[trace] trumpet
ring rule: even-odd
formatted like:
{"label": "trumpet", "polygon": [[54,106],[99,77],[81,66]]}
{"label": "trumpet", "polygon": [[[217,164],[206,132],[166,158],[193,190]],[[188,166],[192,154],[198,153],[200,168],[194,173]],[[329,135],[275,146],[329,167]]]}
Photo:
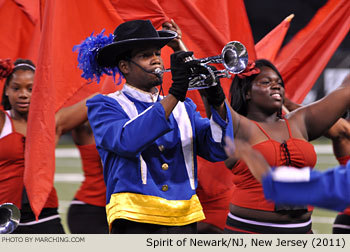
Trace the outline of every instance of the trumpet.
{"label": "trumpet", "polygon": [[[199,59],[195,59],[192,57],[186,57],[185,62],[192,60],[198,61],[198,66],[191,70],[191,74],[189,82],[189,90],[202,89],[217,85],[219,78],[230,78],[232,74],[237,74],[242,72],[246,67],[248,63],[248,54],[246,49],[244,45],[238,41],[231,41],[225,45],[220,55],[203,58]],[[225,69],[221,70],[214,70],[207,64],[212,63],[219,63],[224,65]],[[162,76],[160,75],[166,72],[170,72],[170,69],[163,70],[157,67],[154,72],[157,76]]]}
{"label": "trumpet", "polygon": [[21,215],[19,210],[14,204],[10,203],[5,203],[1,205],[0,206],[0,234],[6,234],[11,233],[16,229],[19,224]]}

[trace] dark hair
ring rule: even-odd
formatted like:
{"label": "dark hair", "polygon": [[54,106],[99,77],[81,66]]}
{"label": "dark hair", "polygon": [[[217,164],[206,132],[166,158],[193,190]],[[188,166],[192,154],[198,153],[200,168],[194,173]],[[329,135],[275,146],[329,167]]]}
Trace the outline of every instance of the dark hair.
{"label": "dark hair", "polygon": [[27,59],[23,59],[19,58],[14,63],[14,67],[11,73],[6,79],[3,89],[2,99],[1,103],[3,106],[4,110],[9,110],[11,109],[11,105],[5,91],[13,77],[13,74],[19,70],[27,71],[28,70],[35,72],[35,66],[33,62],[31,60]]}
{"label": "dark hair", "polygon": [[[246,99],[246,95],[248,92],[252,87],[252,83],[258,74],[253,74],[242,79],[240,78],[236,75],[232,81],[229,93],[230,99],[230,104],[233,109],[238,113],[244,116],[246,116],[248,112],[248,104]],[[278,75],[282,82],[282,86],[284,87],[284,83],[281,75],[275,66],[269,61],[265,59],[260,59],[255,61],[255,67],[259,68],[260,69],[265,66],[270,68],[275,71],[277,75]],[[281,115],[282,110],[278,112],[278,116],[282,116]]]}

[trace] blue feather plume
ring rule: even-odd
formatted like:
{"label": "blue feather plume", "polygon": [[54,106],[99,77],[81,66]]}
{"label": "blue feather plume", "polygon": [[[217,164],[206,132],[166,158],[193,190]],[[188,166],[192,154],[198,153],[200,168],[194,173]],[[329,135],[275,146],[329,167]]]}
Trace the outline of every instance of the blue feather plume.
{"label": "blue feather plume", "polygon": [[113,42],[113,33],[108,36],[103,34],[105,30],[104,28],[101,33],[94,36],[94,32],[88,37],[80,44],[73,47],[73,51],[78,51],[78,66],[83,72],[81,76],[87,80],[91,83],[93,81],[100,82],[100,77],[104,74],[111,76],[113,76],[115,83],[115,76],[118,72],[119,76],[117,84],[118,86],[122,82],[123,76],[119,71],[118,67],[103,67],[99,66],[96,60],[96,56],[99,50],[103,47]]}

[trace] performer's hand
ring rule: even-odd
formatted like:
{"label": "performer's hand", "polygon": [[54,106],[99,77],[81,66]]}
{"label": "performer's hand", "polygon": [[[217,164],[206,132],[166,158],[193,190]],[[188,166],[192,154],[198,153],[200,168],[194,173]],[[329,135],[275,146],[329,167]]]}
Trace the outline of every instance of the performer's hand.
{"label": "performer's hand", "polygon": [[177,33],[177,37],[168,43],[167,45],[173,49],[175,51],[173,52],[180,51],[188,51],[182,40],[182,34],[181,30],[178,25],[177,25],[173,19],[172,19],[168,22],[166,22],[162,24],[163,31],[164,30],[168,30],[173,31]]}
{"label": "performer's hand", "polygon": [[[204,89],[209,104],[215,107],[219,106],[223,103],[225,99],[225,95],[223,90],[219,79],[216,79],[217,85]],[[214,66],[208,65],[214,72],[216,69]]]}
{"label": "performer's hand", "polygon": [[176,52],[171,55],[171,67],[172,77],[173,83],[169,90],[169,94],[171,94],[178,100],[183,102],[185,100],[188,87],[191,68],[197,64],[198,63],[194,60],[190,60],[192,61],[185,62],[185,58],[189,57],[193,55],[193,52],[189,52],[179,51],[180,52]]}

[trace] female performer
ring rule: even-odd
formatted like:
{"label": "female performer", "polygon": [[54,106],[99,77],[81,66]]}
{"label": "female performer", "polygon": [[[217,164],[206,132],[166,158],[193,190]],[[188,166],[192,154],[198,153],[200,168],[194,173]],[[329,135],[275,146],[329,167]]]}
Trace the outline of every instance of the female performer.
{"label": "female performer", "polygon": [[[350,105],[350,77],[347,78],[339,88],[321,100],[282,116],[282,107],[284,99],[284,83],[280,74],[274,65],[266,60],[258,60],[254,63],[250,63],[244,72],[235,76],[230,90],[232,111],[233,126],[236,139],[243,139],[252,145],[254,149],[259,150],[271,166],[286,166],[303,167],[307,166],[314,167],[316,160],[316,154],[310,141],[319,137],[338,120]],[[232,170],[236,187],[234,191],[225,229],[226,233],[312,233],[311,220],[312,208],[307,206],[276,205],[265,199],[262,186],[252,175],[244,161],[233,158],[226,160],[226,166]]]}
{"label": "female performer", "polygon": [[[31,99],[35,70],[35,66],[32,61],[25,59],[17,59],[14,63],[14,66],[10,60],[0,60],[0,78],[6,78],[2,98],[2,103],[4,111],[0,110],[0,204],[7,202],[14,203],[21,211],[21,218],[19,226],[13,233],[65,233],[58,212],[58,200],[55,188],[53,188],[41,213],[37,222],[28,200],[23,180],[24,172],[24,157],[27,125],[27,121]],[[55,116],[56,124],[56,139],[58,139],[61,135],[87,120],[87,109],[84,100],[76,104],[60,110]]]}
{"label": "female performer", "polygon": [[[335,156],[338,161],[341,165],[345,165],[350,159],[350,118],[345,119],[339,119],[343,121],[343,124],[338,124],[334,126],[330,129],[328,133],[328,137],[332,140],[333,150]],[[342,212],[338,213],[334,221],[332,233],[337,234],[350,234],[350,206]]]}

